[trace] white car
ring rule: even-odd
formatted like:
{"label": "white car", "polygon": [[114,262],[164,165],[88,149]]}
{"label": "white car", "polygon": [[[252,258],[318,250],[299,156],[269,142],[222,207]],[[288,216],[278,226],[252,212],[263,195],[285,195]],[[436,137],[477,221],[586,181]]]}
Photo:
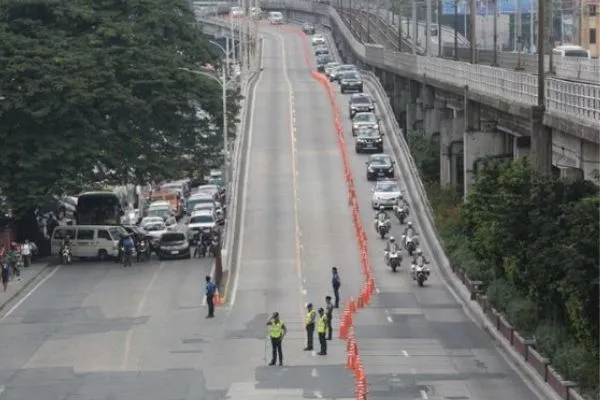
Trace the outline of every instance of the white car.
{"label": "white car", "polygon": [[234,6],[236,7],[231,7],[231,8],[230,12],[233,17],[239,17],[244,15],[244,11],[240,7]]}
{"label": "white car", "polygon": [[150,223],[142,226],[140,227],[145,230],[148,234],[150,236],[155,240],[159,240],[162,235],[167,232],[168,232],[168,228],[164,222],[158,222],[154,223]]}
{"label": "white car", "polygon": [[203,193],[208,193],[212,195],[212,196],[216,196],[219,192],[219,189],[217,185],[212,184],[208,184],[206,185],[202,185],[195,188],[194,189],[192,196],[195,196],[196,194]]}
{"label": "white car", "polygon": [[188,232],[192,230],[214,229],[216,227],[217,223],[215,214],[209,210],[202,210],[193,212],[189,219],[188,226]]}
{"label": "white car", "polygon": [[191,210],[192,213],[200,211],[206,211],[217,212],[216,204],[214,203],[199,203],[195,205],[194,204],[193,210]]}
{"label": "white car", "polygon": [[313,36],[311,41],[313,46],[327,45],[327,42],[324,36],[320,34],[317,34]]}
{"label": "white car", "polygon": [[164,221],[165,220],[161,217],[155,216],[151,216],[147,217],[144,217],[140,223],[139,226],[142,227],[145,225],[152,223],[163,223]]}
{"label": "white car", "polygon": [[387,180],[379,180],[371,190],[372,194],[371,204],[373,209],[377,209],[382,206],[386,208],[391,208],[398,203],[399,196],[402,194],[401,191],[400,186],[397,181],[393,180],[385,179]]}

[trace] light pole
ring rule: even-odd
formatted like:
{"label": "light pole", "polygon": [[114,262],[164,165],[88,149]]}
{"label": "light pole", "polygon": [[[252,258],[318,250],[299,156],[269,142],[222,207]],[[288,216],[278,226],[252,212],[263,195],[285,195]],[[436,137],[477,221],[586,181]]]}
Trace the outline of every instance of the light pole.
{"label": "light pole", "polygon": [[[226,66],[223,64],[221,79],[216,75],[209,72],[181,67],[177,70],[185,71],[192,74],[204,76],[217,82],[221,86],[222,90],[223,125],[223,142],[224,164],[224,181],[226,189],[229,182],[229,160],[228,137],[228,126],[227,103],[227,89],[230,83],[234,82],[235,77],[229,80],[227,78]],[[215,42],[210,41],[223,50],[222,46]],[[230,56],[226,54],[227,57]]]}

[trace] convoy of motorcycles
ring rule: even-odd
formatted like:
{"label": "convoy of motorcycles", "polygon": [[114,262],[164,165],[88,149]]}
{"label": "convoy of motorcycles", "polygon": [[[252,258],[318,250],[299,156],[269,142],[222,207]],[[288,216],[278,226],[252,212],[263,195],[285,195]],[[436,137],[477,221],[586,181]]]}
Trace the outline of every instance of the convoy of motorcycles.
{"label": "convoy of motorcycles", "polygon": [[[401,225],[406,225],[401,240],[401,244],[398,244],[393,237],[389,237],[384,253],[384,260],[394,273],[400,268],[403,259],[401,251],[401,246],[406,251],[411,258],[410,269],[410,277],[417,283],[419,287],[423,286],[425,281],[427,281],[430,275],[429,261],[418,247],[419,241],[416,229],[413,227],[412,222],[407,220],[409,213],[408,204],[403,200],[393,207],[393,213]],[[383,207],[380,208],[375,217],[375,229],[381,239],[385,239],[391,229],[391,221]]]}

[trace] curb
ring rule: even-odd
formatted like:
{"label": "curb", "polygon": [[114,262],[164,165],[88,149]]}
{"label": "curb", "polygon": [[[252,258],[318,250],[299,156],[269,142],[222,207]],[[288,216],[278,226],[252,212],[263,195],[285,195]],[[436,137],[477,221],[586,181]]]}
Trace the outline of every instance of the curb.
{"label": "curb", "polygon": [[9,304],[31,285],[43,272],[47,270],[48,267],[52,266],[51,262],[47,264],[39,269],[39,271],[34,274],[31,279],[24,283],[15,293],[4,300],[0,303],[0,311],[3,311],[6,307]]}

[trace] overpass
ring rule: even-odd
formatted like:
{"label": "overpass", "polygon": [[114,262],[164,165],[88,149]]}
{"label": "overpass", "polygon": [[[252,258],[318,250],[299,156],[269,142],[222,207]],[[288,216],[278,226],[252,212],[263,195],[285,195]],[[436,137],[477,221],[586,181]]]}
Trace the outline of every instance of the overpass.
{"label": "overpass", "polygon": [[538,105],[538,76],[524,72],[399,52],[385,49],[379,44],[361,43],[352,33],[335,9],[326,5],[299,1],[262,1],[261,8],[285,10],[288,18],[315,22],[330,28],[344,60],[371,71],[378,77],[391,100],[395,114],[405,132],[420,132],[426,135],[439,135],[442,155],[441,175],[443,185],[456,185],[463,181],[469,183],[481,162],[490,157],[514,157],[529,155],[538,169],[547,170],[553,165],[566,176],[594,179],[598,176],[600,109],[600,85],[550,78],[544,79],[542,107]]}

